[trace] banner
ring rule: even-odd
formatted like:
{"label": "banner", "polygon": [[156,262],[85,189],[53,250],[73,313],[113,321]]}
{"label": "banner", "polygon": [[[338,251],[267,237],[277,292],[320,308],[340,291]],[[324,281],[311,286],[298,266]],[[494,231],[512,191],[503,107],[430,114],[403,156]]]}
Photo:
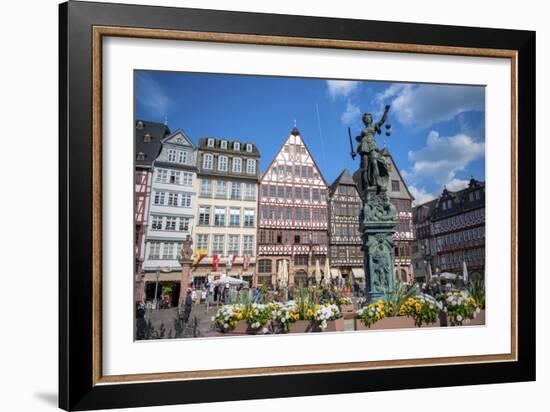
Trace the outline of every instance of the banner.
{"label": "banner", "polygon": [[213,255],[212,270],[215,271],[216,271],[218,267],[219,259],[218,255],[216,254]]}
{"label": "banner", "polygon": [[193,268],[197,266],[202,260],[202,259],[208,255],[208,251],[206,250],[197,250],[195,254],[195,257],[193,262],[192,265]]}

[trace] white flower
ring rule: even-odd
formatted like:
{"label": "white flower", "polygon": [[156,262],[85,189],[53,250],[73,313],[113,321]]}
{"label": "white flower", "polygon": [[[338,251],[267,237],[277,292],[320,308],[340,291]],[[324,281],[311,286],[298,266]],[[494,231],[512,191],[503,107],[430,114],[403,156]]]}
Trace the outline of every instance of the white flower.
{"label": "white flower", "polygon": [[458,320],[456,321],[460,321],[459,322],[463,320],[461,319],[463,319],[461,315],[459,315],[461,314],[457,315],[456,319]]}
{"label": "white flower", "polygon": [[224,325],[225,330],[226,329],[230,327],[229,326],[226,322]]}
{"label": "white flower", "polygon": [[479,314],[481,311],[482,310],[478,307],[477,306],[475,313]]}
{"label": "white flower", "polygon": [[262,333],[266,334],[267,332],[268,334],[268,330],[265,326],[262,330]]}
{"label": "white flower", "polygon": [[444,307],[443,310],[446,314],[447,311],[447,307]]}

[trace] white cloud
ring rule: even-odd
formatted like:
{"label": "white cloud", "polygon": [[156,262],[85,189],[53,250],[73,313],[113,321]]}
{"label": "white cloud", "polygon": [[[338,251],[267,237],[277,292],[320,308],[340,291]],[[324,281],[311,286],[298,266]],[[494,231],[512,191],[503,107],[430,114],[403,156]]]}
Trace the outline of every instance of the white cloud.
{"label": "white cloud", "polygon": [[355,81],[335,80],[327,80],[328,92],[332,99],[334,99],[339,96],[347,97],[357,90],[358,86],[359,86],[359,82]]}
{"label": "white cloud", "polygon": [[148,108],[152,115],[156,116],[160,119],[167,115],[168,110],[171,106],[171,99],[166,94],[159,83],[146,73],[140,73],[137,78],[137,99],[139,103]]}
{"label": "white cloud", "polygon": [[418,188],[415,186],[408,186],[409,191],[410,191],[414,198],[413,205],[419,205],[427,202],[436,198],[437,196],[433,194],[428,192],[423,188]]}
{"label": "white cloud", "polygon": [[426,128],[439,122],[451,120],[456,116],[467,111],[484,111],[484,87],[474,86],[437,85],[427,84],[418,85],[404,84],[392,84],[383,92],[378,94],[375,99],[380,103],[388,103],[387,100],[391,99],[392,112],[402,124],[422,128]]}
{"label": "white cloud", "polygon": [[445,186],[448,190],[453,191],[458,191],[467,187],[469,183],[469,180],[457,179],[459,178],[454,178],[445,184]]}
{"label": "white cloud", "polygon": [[348,100],[346,107],[346,110],[342,113],[341,120],[344,125],[349,125],[354,122],[356,122],[359,118],[360,120],[360,108],[355,105]]}
{"label": "white cloud", "polygon": [[458,134],[452,137],[441,137],[437,131],[431,131],[428,135],[426,142],[426,146],[416,151],[409,151],[408,156],[409,160],[413,163],[412,169],[416,177],[419,176],[429,177],[442,185],[452,181],[455,177],[457,172],[465,170],[466,166],[471,162],[477,159],[484,157],[485,151],[485,147],[484,143],[475,141],[469,136],[462,134]]}

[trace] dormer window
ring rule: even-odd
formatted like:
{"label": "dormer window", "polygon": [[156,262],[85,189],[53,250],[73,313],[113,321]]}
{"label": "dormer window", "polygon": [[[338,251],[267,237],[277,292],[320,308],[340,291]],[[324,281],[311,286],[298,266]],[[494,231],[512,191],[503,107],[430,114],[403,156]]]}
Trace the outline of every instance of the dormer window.
{"label": "dormer window", "polygon": [[180,144],[184,143],[183,142],[183,139],[180,137],[176,139],[176,142]]}
{"label": "dormer window", "polygon": [[151,142],[152,139],[150,134],[148,133],[146,133],[143,137],[143,141],[146,142]]}
{"label": "dormer window", "polygon": [[136,158],[138,161],[142,161],[145,160],[145,154],[143,152],[139,152],[136,156]]}
{"label": "dormer window", "polygon": [[227,142],[228,141],[222,140],[220,144],[220,148],[223,149],[227,149]]}
{"label": "dormer window", "polygon": [[212,138],[208,138],[207,142],[207,146],[210,147],[214,147],[214,139]]}
{"label": "dormer window", "polygon": [[140,130],[143,129],[144,125],[143,120],[142,122],[141,120],[137,122],[136,127],[136,128]]}
{"label": "dormer window", "polygon": [[252,152],[252,144],[246,144],[246,151],[248,152]]}
{"label": "dormer window", "polygon": [[236,151],[240,151],[240,143],[238,142],[234,142],[233,147],[234,150]]}

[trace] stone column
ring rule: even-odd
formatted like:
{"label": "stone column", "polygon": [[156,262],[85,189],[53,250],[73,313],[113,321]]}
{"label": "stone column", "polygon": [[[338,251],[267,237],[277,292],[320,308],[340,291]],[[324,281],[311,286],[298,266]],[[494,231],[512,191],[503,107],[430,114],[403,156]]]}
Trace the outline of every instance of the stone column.
{"label": "stone column", "polygon": [[190,283],[191,272],[191,268],[193,261],[192,257],[193,253],[192,248],[192,241],[189,239],[183,242],[183,243],[179,259],[179,262],[181,266],[181,272],[180,293],[179,298],[178,307],[181,307],[184,303],[186,297],[187,289]]}
{"label": "stone column", "polygon": [[369,303],[383,298],[385,293],[390,293],[395,290],[394,259],[394,249],[393,234],[395,233],[396,219],[395,209],[391,203],[385,190],[378,190],[374,187],[369,187],[364,193],[364,205],[360,217],[364,256],[364,266],[366,286],[366,295]]}

